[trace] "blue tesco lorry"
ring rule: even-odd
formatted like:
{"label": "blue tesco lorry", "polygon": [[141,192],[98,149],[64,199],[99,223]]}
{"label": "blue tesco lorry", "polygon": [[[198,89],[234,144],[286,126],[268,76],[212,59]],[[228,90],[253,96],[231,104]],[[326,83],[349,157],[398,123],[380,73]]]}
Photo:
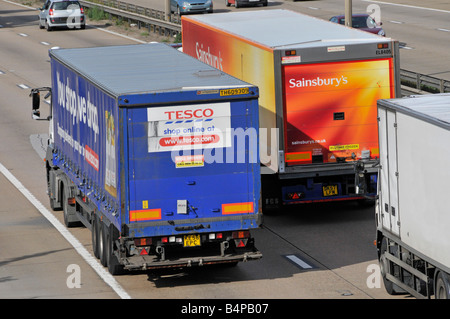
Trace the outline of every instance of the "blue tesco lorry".
{"label": "blue tesco lorry", "polygon": [[151,44],[50,50],[52,83],[50,87],[31,89],[33,118],[40,119],[40,93],[47,91],[51,95],[50,112],[50,134],[45,162],[51,209],[63,211],[65,224],[69,227],[82,223],[92,231],[93,253],[112,274],[119,274],[126,270],[141,270],[166,267],[181,267],[255,260],[263,256],[256,248],[250,231],[261,226],[260,197],[260,166],[258,156],[258,88],[215,69],[164,44]]}

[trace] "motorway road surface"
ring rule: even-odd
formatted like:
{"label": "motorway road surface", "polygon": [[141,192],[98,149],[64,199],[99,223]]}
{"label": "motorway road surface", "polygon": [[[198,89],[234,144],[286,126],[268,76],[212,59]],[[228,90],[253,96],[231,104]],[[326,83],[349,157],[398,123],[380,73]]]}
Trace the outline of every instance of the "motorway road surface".
{"label": "motorway road surface", "polygon": [[[219,299],[258,298],[376,299],[391,298],[406,299],[410,296],[388,296],[378,278],[371,276],[377,264],[374,244],[375,226],[373,207],[363,208],[353,203],[342,203],[338,205],[318,205],[286,209],[278,216],[266,216],[264,227],[254,232],[257,246],[264,255],[261,261],[242,263],[235,267],[210,267],[173,271],[140,272],[113,278],[106,276],[104,268],[98,269],[98,263],[91,258],[91,234],[83,227],[71,228],[69,234],[49,222],[45,215],[62,223],[62,212],[50,213],[45,181],[45,171],[41,157],[49,122],[30,120],[31,102],[28,88],[50,85],[50,69],[47,51],[49,47],[80,47],[137,43],[133,40],[106,33],[91,27],[84,30],[70,30],[47,32],[38,28],[36,12],[4,1],[0,1],[0,77],[0,172],[0,275],[0,298],[129,298]],[[76,286],[77,281],[73,274],[80,274],[80,287]],[[19,188],[10,181],[20,182]]]}
{"label": "motorway road surface", "polygon": [[[353,13],[372,13],[380,19],[387,36],[398,40],[402,46],[400,64],[403,69],[445,79],[450,81],[450,23],[450,2],[438,0],[387,0],[383,1],[361,0],[353,0]],[[327,20],[333,16],[343,14],[345,1],[341,0],[314,0],[304,1],[270,0],[267,7],[245,7],[236,9],[232,6],[226,8],[224,0],[214,1],[214,13],[247,10],[288,9]],[[123,0],[127,2],[164,11],[164,1],[158,0]],[[372,7],[375,11],[366,12]]]}

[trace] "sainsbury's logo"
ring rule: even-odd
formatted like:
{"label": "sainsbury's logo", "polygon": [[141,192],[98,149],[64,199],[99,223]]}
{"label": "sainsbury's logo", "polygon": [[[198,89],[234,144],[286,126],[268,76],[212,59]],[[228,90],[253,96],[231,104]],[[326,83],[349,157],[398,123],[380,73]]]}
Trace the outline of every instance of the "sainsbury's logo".
{"label": "sainsbury's logo", "polygon": [[313,87],[329,86],[333,86],[338,87],[342,84],[344,85],[348,83],[348,78],[343,75],[340,77],[330,78],[326,78],[324,79],[318,76],[317,78],[309,79],[301,78],[303,79],[297,79],[293,78],[289,79],[289,88]]}
{"label": "sainsbury's logo", "polygon": [[196,42],[196,53],[197,59],[201,61],[222,71],[223,71],[222,62],[222,58],[220,54],[220,51],[218,56],[215,55],[210,52],[210,48],[209,45],[207,49],[203,49],[203,44],[198,44],[200,43]]}

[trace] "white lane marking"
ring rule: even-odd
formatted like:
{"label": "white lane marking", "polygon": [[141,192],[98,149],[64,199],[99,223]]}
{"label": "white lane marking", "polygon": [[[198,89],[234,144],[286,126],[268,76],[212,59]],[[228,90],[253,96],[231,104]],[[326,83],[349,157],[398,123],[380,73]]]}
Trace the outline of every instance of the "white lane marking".
{"label": "white lane marking", "polygon": [[445,32],[450,32],[450,30],[448,29],[438,28],[437,30]]}
{"label": "white lane marking", "polygon": [[294,255],[286,255],[286,259],[287,258],[304,269],[309,269],[313,268],[313,267],[302,260],[296,256]]}
{"label": "white lane marking", "polygon": [[[91,25],[87,25],[87,26],[92,27],[105,32],[118,36],[131,40],[141,43],[149,43],[145,41],[144,41],[128,36],[115,32],[108,30],[100,28],[96,26]],[[35,8],[30,6],[24,5],[10,1],[6,0],[3,0],[3,1],[11,4],[16,5],[33,10],[39,10]],[[25,35],[23,36],[27,36],[29,35]]]}
{"label": "white lane marking", "polygon": [[49,46],[50,44],[50,43],[43,41],[39,43],[43,44],[41,45]]}
{"label": "white lane marking", "polygon": [[29,89],[30,87],[24,84],[18,84],[17,86],[21,88],[22,89]]}
{"label": "white lane marking", "polygon": [[59,222],[49,210],[39,202],[31,192],[27,190],[19,180],[9,172],[9,170],[0,163],[0,171],[31,203],[59,232],[75,249],[81,256],[114,291],[123,299],[131,299],[131,298],[110,273],[98,262],[96,258],[91,255],[85,248],[69,231],[64,225]]}
{"label": "white lane marking", "polygon": [[380,1],[370,0],[361,0],[364,2],[370,2],[374,3],[390,5],[395,6],[410,8],[422,10],[426,10],[430,11],[446,13],[450,13],[450,11],[446,10],[430,8],[416,6],[401,4],[392,3]]}
{"label": "white lane marking", "polygon": [[392,20],[390,21],[388,21],[394,24],[403,24],[404,22]]}
{"label": "white lane marking", "polygon": [[96,28],[98,30],[112,34],[118,36],[131,40],[141,43],[149,43],[145,41],[144,41],[128,36],[112,31],[101,28],[96,26],[90,25],[90,27]]}
{"label": "white lane marking", "polygon": [[23,37],[28,37],[28,34],[22,33],[17,34]]}
{"label": "white lane marking", "polygon": [[11,4],[17,5],[25,8],[31,9],[37,11],[38,9],[33,7],[17,3],[12,1],[4,0],[3,1],[8,3]]}

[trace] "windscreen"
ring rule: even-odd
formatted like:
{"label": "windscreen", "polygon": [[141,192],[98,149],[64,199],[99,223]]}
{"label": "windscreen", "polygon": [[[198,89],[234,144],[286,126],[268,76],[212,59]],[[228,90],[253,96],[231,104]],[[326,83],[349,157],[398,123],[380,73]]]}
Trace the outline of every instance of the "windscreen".
{"label": "windscreen", "polygon": [[55,2],[52,7],[55,10],[59,10],[76,9],[80,9],[80,4],[76,1],[63,1],[61,2]]}

